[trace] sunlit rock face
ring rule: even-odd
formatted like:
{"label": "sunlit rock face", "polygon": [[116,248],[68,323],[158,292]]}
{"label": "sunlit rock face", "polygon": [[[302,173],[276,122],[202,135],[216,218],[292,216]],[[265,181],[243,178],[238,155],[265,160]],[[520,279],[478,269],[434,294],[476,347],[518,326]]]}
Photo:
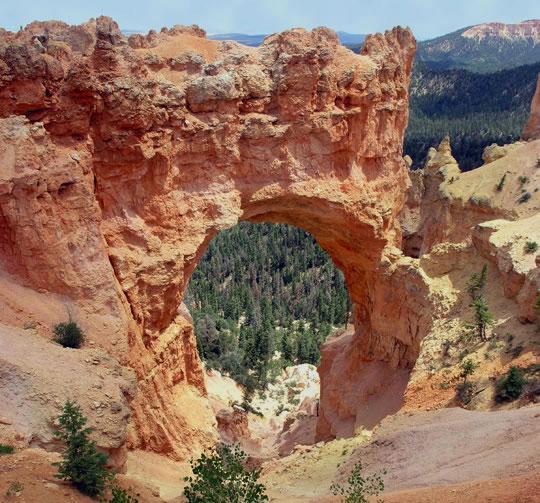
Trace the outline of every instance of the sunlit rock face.
{"label": "sunlit rock face", "polygon": [[[177,27],[125,39],[112,19],[102,17],[75,28],[58,22],[34,23],[19,33],[0,32],[0,260],[5,271],[30,288],[61,295],[85,313],[85,329],[92,332],[99,344],[136,370],[140,389],[131,404],[133,415],[128,444],[183,458],[217,439],[215,420],[209,408],[189,315],[181,305],[187,282],[213,235],[241,221],[291,223],[310,232],[344,272],[354,306],[354,334],[339,346],[344,374],[331,373],[332,362],[322,357],[319,438],[334,437],[365,399],[381,389],[381,382],[403,382],[418,353],[419,343],[429,327],[427,288],[418,266],[400,253],[401,233],[397,219],[410,183],[401,145],[408,116],[408,84],[416,44],[410,31],[402,28],[368,37],[359,56],[339,44],[336,33],[323,27],[310,32],[298,29],[268,37],[260,48],[207,40],[201,29]],[[369,378],[351,405],[351,394],[340,394],[341,383],[349,390],[367,371]]]}
{"label": "sunlit rock face", "polygon": [[531,109],[529,118],[525,126],[523,131],[522,136],[524,140],[533,140],[540,139],[540,75],[538,78],[536,90],[531,104]]}

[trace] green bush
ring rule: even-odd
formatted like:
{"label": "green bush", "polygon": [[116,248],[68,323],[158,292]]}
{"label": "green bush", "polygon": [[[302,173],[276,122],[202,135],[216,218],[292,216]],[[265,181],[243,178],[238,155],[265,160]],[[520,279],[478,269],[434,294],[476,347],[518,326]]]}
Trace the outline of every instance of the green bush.
{"label": "green bush", "polygon": [[496,399],[498,402],[513,401],[520,397],[527,382],[526,378],[524,376],[522,369],[512,366],[506,375],[498,381],[497,386]]}
{"label": "green bush", "polygon": [[519,182],[521,187],[527,183],[528,183],[529,179],[527,176],[520,176],[519,178]]}
{"label": "green bush", "polygon": [[535,253],[538,249],[538,243],[534,241],[527,241],[525,247],[525,252],[528,253]]}
{"label": "green bush", "polygon": [[95,443],[87,437],[92,430],[84,427],[87,420],[82,414],[79,406],[73,402],[67,401],[64,406],[62,415],[58,418],[60,430],[54,434],[64,443],[65,448],[62,454],[62,461],[54,464],[58,469],[56,477],[70,482],[81,492],[91,497],[102,497],[108,484],[113,476],[106,470],[107,456],[98,452]]}
{"label": "green bush", "polygon": [[197,460],[191,462],[193,477],[186,477],[185,481],[189,483],[184,490],[184,495],[188,503],[254,503],[267,502],[268,498],[265,493],[265,487],[259,483],[260,469],[249,470],[245,467],[246,455],[238,446],[231,448],[221,444],[208,454],[204,454]]}
{"label": "green bush", "polygon": [[0,444],[0,455],[5,454],[12,454],[14,451],[14,447],[10,445],[2,444]]}
{"label": "green bush", "polygon": [[522,204],[527,202],[532,197],[530,192],[526,192],[522,194],[518,200],[519,203]]}
{"label": "green bush", "polygon": [[66,323],[61,323],[57,324],[54,328],[54,340],[60,344],[64,347],[75,348],[80,348],[84,341],[84,334],[75,321],[70,321]]}
{"label": "green bush", "polygon": [[362,462],[357,462],[354,467],[345,484],[333,483],[330,488],[332,494],[342,496],[345,503],[368,503],[371,496],[379,496],[384,490],[384,483],[383,476],[387,473],[384,471],[364,477],[362,474]]}
{"label": "green bush", "polygon": [[503,188],[506,180],[506,172],[501,178],[498,183],[496,187],[496,190],[500,192]]}
{"label": "green bush", "polygon": [[138,498],[130,495],[127,491],[115,485],[111,485],[111,498],[108,503],[138,503]]}

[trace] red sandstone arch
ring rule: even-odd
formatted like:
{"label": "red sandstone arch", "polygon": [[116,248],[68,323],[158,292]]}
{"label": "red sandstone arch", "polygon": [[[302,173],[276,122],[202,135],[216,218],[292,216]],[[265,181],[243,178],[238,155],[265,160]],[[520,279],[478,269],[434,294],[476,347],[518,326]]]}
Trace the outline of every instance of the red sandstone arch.
{"label": "red sandstone arch", "polygon": [[[416,44],[409,30],[399,28],[367,38],[360,56],[341,46],[334,32],[320,27],[310,32],[298,29],[268,37],[259,49],[205,40],[197,29],[175,29],[126,41],[110,18],[100,18],[77,28],[51,24],[47,43],[41,47],[31,37],[43,27],[35,24],[16,35],[5,34],[0,63],[4,77],[0,84],[0,133],[8,148],[3,151],[12,171],[0,181],[0,256],[6,269],[31,285],[68,296],[103,324],[101,343],[137,370],[141,392],[133,403],[134,421],[130,444],[183,457],[193,445],[211,440],[211,421],[197,397],[206,393],[188,315],[179,308],[189,277],[212,236],[242,220],[289,223],[309,231],[345,273],[355,311],[355,333],[338,348],[330,345],[324,356],[319,438],[351,433],[357,424],[376,421],[380,415],[362,409],[369,396],[391,383],[403,387],[428,323],[420,314],[427,290],[417,267],[400,253],[401,238],[397,219],[410,180],[402,156],[402,140],[408,114],[408,84]],[[192,416],[201,416],[204,427],[193,422]]]}

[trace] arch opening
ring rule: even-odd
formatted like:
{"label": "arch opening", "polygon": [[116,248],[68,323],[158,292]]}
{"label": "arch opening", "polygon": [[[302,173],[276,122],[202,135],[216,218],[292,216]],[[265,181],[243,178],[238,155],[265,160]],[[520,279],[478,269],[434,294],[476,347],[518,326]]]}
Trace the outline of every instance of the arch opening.
{"label": "arch opening", "polygon": [[[221,231],[213,238],[192,274],[184,299],[192,317],[199,355],[205,364],[207,375],[207,389],[223,441],[241,442],[252,456],[259,457],[288,454],[297,443],[315,443],[320,396],[320,381],[316,369],[320,362],[320,347],[328,338],[344,332],[350,319],[351,303],[343,274],[310,234],[299,228],[285,224],[253,223],[244,221],[229,229]],[[244,408],[246,425],[242,431],[234,431],[230,424],[236,412],[230,405]],[[255,429],[250,427],[255,418],[258,425]],[[261,413],[261,419],[251,415]]]}

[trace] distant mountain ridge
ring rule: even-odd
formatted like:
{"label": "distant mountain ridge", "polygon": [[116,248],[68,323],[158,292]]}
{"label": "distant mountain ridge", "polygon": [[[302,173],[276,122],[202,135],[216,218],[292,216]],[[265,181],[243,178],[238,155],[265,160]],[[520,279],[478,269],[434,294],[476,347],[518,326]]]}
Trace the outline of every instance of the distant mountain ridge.
{"label": "distant mountain ridge", "polygon": [[[224,34],[215,34],[207,36],[209,39],[222,41],[227,40],[232,40],[247,46],[256,47],[262,44],[265,38],[271,34],[257,34],[253,35],[238,33],[226,33]],[[341,43],[346,46],[360,46],[363,42],[366,36],[363,34],[353,34],[342,31],[338,31],[336,32]]]}
{"label": "distant mountain ridge", "polygon": [[460,29],[460,30],[430,40],[419,42],[417,53],[417,61],[427,62],[431,68],[441,70],[461,68],[479,73],[487,73],[529,64],[533,64],[540,61],[540,20],[530,20],[515,24],[495,23],[485,23]]}

